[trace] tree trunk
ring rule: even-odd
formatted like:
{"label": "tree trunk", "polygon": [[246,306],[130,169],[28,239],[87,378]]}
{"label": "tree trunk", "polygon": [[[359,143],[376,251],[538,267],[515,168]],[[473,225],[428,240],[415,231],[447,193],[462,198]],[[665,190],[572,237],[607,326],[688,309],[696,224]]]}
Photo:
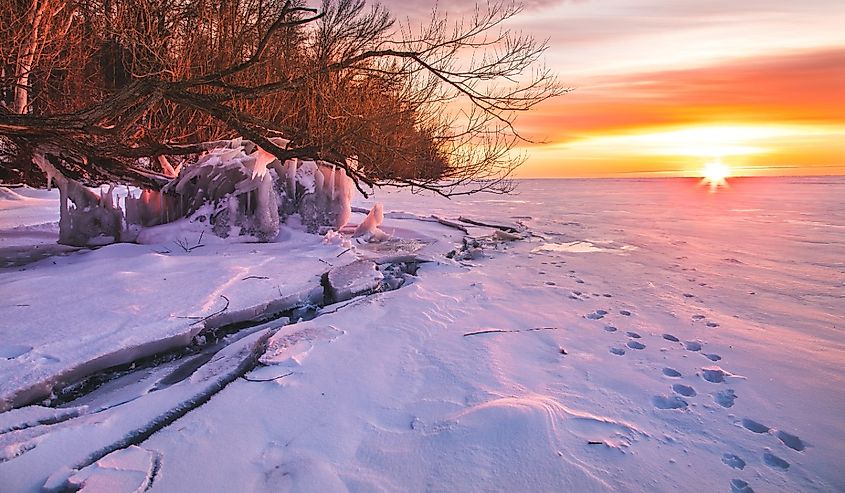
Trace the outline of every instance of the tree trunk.
{"label": "tree trunk", "polygon": [[31,23],[32,27],[25,49],[18,60],[16,68],[16,76],[14,94],[13,111],[19,114],[25,114],[29,113],[29,105],[30,75],[35,63],[36,55],[40,41],[41,26],[45,8],[49,0],[32,0],[32,19]]}

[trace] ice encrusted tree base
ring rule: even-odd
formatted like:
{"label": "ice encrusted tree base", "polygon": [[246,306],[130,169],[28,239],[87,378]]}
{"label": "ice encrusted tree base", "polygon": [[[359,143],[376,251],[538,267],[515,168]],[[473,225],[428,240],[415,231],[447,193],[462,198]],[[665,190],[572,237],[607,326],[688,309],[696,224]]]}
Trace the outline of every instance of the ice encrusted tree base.
{"label": "ice encrusted tree base", "polygon": [[[114,204],[110,190],[98,196],[75,181],[63,176],[42,156],[36,156],[35,161],[59,186],[61,193],[60,243],[81,246],[100,245],[120,241],[135,241],[142,229],[184,219],[208,223],[215,234],[222,237],[248,235],[259,241],[270,241],[278,235],[282,223],[296,214],[304,228],[310,233],[322,233],[330,229],[341,229],[351,217],[351,203],[354,184],[343,169],[326,162],[292,159],[282,163],[272,155],[247,140],[220,141],[195,163],[175,170],[173,180],[159,191],[145,190],[136,197],[130,193],[125,202],[125,211]],[[287,144],[279,140],[276,145]]]}

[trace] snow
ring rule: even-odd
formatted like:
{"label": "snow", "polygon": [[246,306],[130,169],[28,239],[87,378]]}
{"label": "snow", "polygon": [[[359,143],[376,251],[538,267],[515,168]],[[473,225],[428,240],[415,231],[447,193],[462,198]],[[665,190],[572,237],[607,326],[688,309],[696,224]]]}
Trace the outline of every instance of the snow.
{"label": "snow", "polygon": [[[192,234],[185,244],[194,245],[197,232],[163,233],[152,245],[115,245],[0,269],[0,355],[1,384],[8,394],[30,382],[29,374],[56,377],[55,365],[78,368],[99,357],[187,331],[194,319],[174,319],[173,315],[209,316],[229,297],[228,323],[286,295],[320,287],[322,273],[351,266],[350,284],[388,274],[388,262],[427,260],[399,289],[356,297],[318,310],[314,319],[286,325],[281,319],[248,329],[204,353],[121,376],[59,409],[31,406],[0,413],[0,491],[39,491],[46,485],[97,484],[165,491],[842,491],[845,484],[840,462],[845,449],[843,269],[845,178],[761,179],[733,180],[731,188],[712,194],[688,180],[574,180],[521,182],[519,196],[457,198],[450,201],[404,193],[383,193],[385,242],[371,243],[352,238],[353,226],[320,238],[285,227],[289,237],[258,245],[214,239],[187,253],[173,243],[178,234]],[[18,199],[0,199],[0,238],[23,227],[57,221],[34,213],[43,199],[22,191],[27,207],[9,206]],[[371,211],[373,202],[358,200],[356,205]],[[366,216],[356,211],[350,222],[361,223]]]}

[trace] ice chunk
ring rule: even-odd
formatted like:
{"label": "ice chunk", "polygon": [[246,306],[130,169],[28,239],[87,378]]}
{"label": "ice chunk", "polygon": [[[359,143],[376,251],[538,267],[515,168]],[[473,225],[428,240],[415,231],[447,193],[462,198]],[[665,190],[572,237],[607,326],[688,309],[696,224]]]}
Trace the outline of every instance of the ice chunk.
{"label": "ice chunk", "polygon": [[324,282],[330,301],[336,302],[347,300],[359,295],[376,291],[380,286],[384,276],[377,268],[374,262],[366,260],[360,260],[349,264],[331,269],[327,274]]}
{"label": "ice chunk", "polygon": [[378,228],[382,223],[384,219],[383,206],[381,203],[376,203],[370,211],[366,218],[357,227],[353,235],[355,237],[362,237],[368,241],[380,241],[386,237],[385,233]]}
{"label": "ice chunk", "polygon": [[159,458],[151,451],[133,445],[123,449],[117,450],[107,455],[93,464],[68,477],[67,483],[76,491],[83,492],[90,492],[139,493],[147,490],[151,484],[154,469]]}

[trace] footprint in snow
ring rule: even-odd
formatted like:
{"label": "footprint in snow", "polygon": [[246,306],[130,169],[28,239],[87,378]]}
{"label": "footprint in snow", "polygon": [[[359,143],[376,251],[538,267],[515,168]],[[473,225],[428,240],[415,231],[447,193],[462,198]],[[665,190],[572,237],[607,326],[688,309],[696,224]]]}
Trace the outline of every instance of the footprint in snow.
{"label": "footprint in snow", "polygon": [[729,377],[737,377],[737,376],[726,371],[717,366],[711,366],[709,367],[703,367],[701,376],[705,380],[712,383],[723,383]]}
{"label": "footprint in snow", "polygon": [[683,293],[683,296],[686,298],[693,298],[694,296],[694,294],[688,293]]}
{"label": "footprint in snow", "polygon": [[714,362],[719,361],[723,358],[717,354],[709,353],[702,353],[705,357]]}
{"label": "footprint in snow", "polygon": [[763,454],[764,462],[769,466],[773,468],[782,470],[786,470],[790,467],[790,463],[768,451]]}
{"label": "footprint in snow", "polygon": [[631,341],[630,341],[626,344],[629,348],[634,349],[641,350],[647,347],[643,344],[634,340],[633,340]]}
{"label": "footprint in snow", "polygon": [[732,407],[737,396],[733,389],[725,389],[727,390],[720,391],[713,394],[714,401],[718,404],[723,407],[728,408]]}
{"label": "footprint in snow", "polygon": [[626,310],[620,310],[619,313],[624,316],[631,316],[632,314],[630,311]]}
{"label": "footprint in snow", "polygon": [[703,320],[705,317],[706,316],[699,314],[698,314],[691,316],[692,320],[697,321]]}
{"label": "footprint in snow", "polygon": [[621,356],[625,354],[625,350],[621,348],[611,347],[610,350],[611,353],[616,355]]}
{"label": "footprint in snow", "polygon": [[615,332],[618,330],[617,327],[610,325],[606,325],[604,328],[605,331],[610,332]]}
{"label": "footprint in snow", "polygon": [[733,479],[730,481],[731,489],[731,493],[754,493],[754,491],[747,482],[739,479]]}
{"label": "footprint in snow", "polygon": [[628,337],[636,339],[640,339],[642,337],[638,333],[630,331],[629,331],[625,333]]}
{"label": "footprint in snow", "polygon": [[722,455],[722,462],[732,468],[742,470],[746,466],[746,462],[741,458],[734,454],[726,453]]}
{"label": "footprint in snow", "polygon": [[688,403],[682,398],[678,396],[664,396],[662,395],[653,397],[653,403],[656,408],[665,410],[678,409],[684,409],[688,407]]}
{"label": "footprint in snow", "polygon": [[678,338],[671,334],[665,333],[662,337],[666,340],[673,342],[680,342]]}
{"label": "footprint in snow", "polygon": [[688,397],[693,397],[697,395],[693,387],[681,384],[674,384],[672,387],[673,391],[683,396]]}
{"label": "footprint in snow", "polygon": [[721,325],[715,322],[709,321],[706,324],[707,327],[715,328],[720,326]]}
{"label": "footprint in snow", "polygon": [[741,421],[742,426],[748,430],[758,434],[762,434],[767,433],[771,430],[769,427],[762,424],[751,419],[745,418]]}
{"label": "footprint in snow", "polygon": [[689,351],[691,351],[696,352],[701,350],[702,346],[700,342],[694,341],[686,341],[684,344],[685,348]]}
{"label": "footprint in snow", "polygon": [[31,351],[33,348],[32,346],[11,344],[13,345],[0,345],[0,358],[9,360],[14,359],[18,357]]}
{"label": "footprint in snow", "polygon": [[666,376],[672,378],[678,378],[682,376],[682,374],[676,370],[672,368],[667,368],[662,369],[662,373]]}
{"label": "footprint in snow", "polygon": [[805,448],[805,444],[799,437],[783,431],[777,431],[776,434],[777,438],[788,447],[794,450],[799,451],[803,451]]}
{"label": "footprint in snow", "polygon": [[592,320],[598,320],[604,318],[605,313],[607,312],[601,313],[599,312],[603,312],[602,310],[599,310],[592,312],[585,315],[585,318]]}

